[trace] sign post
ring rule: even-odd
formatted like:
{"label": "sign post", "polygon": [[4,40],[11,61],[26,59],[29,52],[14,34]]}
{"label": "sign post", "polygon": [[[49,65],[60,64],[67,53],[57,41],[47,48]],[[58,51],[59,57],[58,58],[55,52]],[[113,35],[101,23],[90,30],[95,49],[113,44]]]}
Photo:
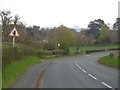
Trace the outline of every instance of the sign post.
{"label": "sign post", "polygon": [[18,31],[17,31],[15,27],[14,27],[10,34],[8,35],[11,37],[13,37],[13,48],[15,45],[15,37],[19,37]]}
{"label": "sign post", "polygon": [[13,37],[13,48],[15,45],[15,37]]}
{"label": "sign post", "polygon": [[60,43],[58,43],[58,50],[59,52]]}

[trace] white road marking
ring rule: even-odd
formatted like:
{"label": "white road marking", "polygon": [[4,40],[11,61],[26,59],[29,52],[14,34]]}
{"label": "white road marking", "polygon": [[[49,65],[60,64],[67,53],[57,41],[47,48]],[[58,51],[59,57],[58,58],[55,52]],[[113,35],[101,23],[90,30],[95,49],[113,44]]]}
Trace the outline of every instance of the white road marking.
{"label": "white road marking", "polygon": [[88,73],[83,69],[81,70],[85,73]]}
{"label": "white road marking", "polygon": [[77,64],[76,62],[76,66],[80,69],[83,69]]}
{"label": "white road marking", "polygon": [[110,89],[116,90],[107,84],[103,82],[101,82],[101,83],[109,88],[112,88]]}
{"label": "white road marking", "polygon": [[83,69],[78,65],[77,65],[79,69]]}
{"label": "white road marking", "polygon": [[[113,90],[116,90],[107,84],[103,82],[101,82],[102,84],[109,88]],[[76,61],[76,66],[80,69],[85,73],[87,73],[87,71],[86,71],[80,67],[77,63]],[[90,74],[88,74],[89,76],[96,80],[98,79],[94,76]]]}
{"label": "white road marking", "polygon": [[90,74],[88,74],[89,76],[96,80],[97,80],[97,78]]}

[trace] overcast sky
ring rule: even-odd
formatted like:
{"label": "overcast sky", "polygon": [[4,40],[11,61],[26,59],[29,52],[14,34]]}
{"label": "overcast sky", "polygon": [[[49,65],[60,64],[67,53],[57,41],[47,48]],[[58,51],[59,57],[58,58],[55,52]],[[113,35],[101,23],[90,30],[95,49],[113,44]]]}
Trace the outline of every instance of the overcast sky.
{"label": "overcast sky", "polygon": [[24,22],[28,25],[37,25],[41,27],[52,27],[60,25],[65,25],[69,27],[78,26],[82,28],[86,28],[90,21],[92,21],[99,18],[104,20],[106,22],[104,23],[109,23],[113,24],[118,16],[118,1],[120,0],[0,0],[0,10],[6,9],[4,10],[10,10],[12,13],[12,15],[17,14],[21,17],[20,21]]}

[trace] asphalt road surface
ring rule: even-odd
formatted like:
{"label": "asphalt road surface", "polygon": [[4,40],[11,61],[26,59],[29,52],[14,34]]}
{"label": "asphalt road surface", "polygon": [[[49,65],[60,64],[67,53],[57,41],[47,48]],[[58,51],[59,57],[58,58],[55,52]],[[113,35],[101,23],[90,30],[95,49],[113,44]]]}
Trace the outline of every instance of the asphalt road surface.
{"label": "asphalt road surface", "polygon": [[[108,67],[104,65],[99,64],[97,61],[99,58],[104,56],[108,54],[107,52],[102,52],[100,53],[95,53],[87,55],[79,56],[68,57],[62,58],[61,59],[52,61],[52,64],[49,64],[49,67],[48,64],[48,62],[44,62],[40,64],[35,65],[28,70],[25,75],[18,80],[12,87],[13,88],[50,88],[100,88],[113,89],[118,88],[118,70],[113,68]],[[43,70],[44,68],[45,70],[45,65],[48,66],[48,68],[43,72]]]}

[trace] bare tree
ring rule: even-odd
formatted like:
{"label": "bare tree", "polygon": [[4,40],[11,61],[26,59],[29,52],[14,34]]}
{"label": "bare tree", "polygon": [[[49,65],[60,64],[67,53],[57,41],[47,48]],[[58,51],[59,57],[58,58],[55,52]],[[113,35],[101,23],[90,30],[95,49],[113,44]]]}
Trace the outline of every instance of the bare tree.
{"label": "bare tree", "polygon": [[15,27],[17,23],[20,18],[19,15],[16,14],[14,17],[13,21],[14,25]]}
{"label": "bare tree", "polygon": [[6,10],[7,11],[4,10],[2,11],[0,11],[0,15],[2,24],[2,29],[3,35],[2,33],[3,37],[3,40],[6,36],[6,31],[7,33],[6,29],[7,25],[9,25],[10,24],[12,20],[12,16],[11,15],[10,16],[11,12]]}

